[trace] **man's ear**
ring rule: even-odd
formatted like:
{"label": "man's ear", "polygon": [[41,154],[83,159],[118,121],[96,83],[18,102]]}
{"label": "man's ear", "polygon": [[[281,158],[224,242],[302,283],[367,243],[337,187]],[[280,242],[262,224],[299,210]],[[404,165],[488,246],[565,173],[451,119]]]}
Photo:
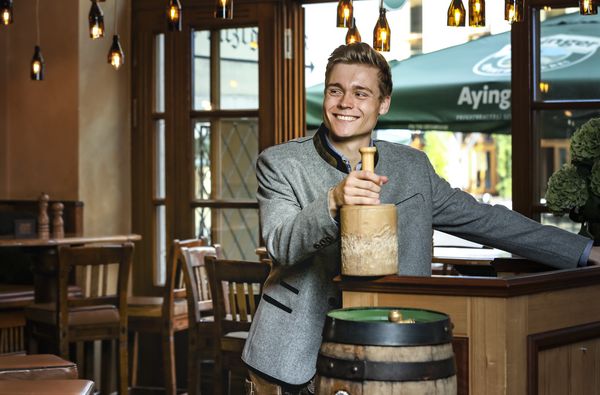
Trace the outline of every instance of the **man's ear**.
{"label": "man's ear", "polygon": [[389,109],[391,102],[391,98],[390,96],[386,96],[381,100],[379,110],[379,115],[383,115],[387,113],[389,110]]}

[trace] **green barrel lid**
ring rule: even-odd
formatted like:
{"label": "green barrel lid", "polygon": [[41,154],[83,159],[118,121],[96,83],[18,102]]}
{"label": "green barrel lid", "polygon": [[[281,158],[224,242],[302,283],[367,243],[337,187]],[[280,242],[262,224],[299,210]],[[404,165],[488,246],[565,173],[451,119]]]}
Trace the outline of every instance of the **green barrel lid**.
{"label": "green barrel lid", "polygon": [[[429,345],[446,343],[452,341],[452,327],[449,316],[443,313],[429,310],[399,307],[360,307],[332,310],[327,315],[323,335],[324,341],[353,344],[389,346],[410,346]],[[403,320],[410,320],[410,322],[389,322],[388,315],[393,309],[400,312]]]}

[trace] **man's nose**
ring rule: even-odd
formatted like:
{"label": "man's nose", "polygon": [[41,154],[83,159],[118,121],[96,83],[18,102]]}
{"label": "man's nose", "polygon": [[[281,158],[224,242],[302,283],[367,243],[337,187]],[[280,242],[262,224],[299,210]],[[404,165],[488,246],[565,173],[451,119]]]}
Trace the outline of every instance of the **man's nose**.
{"label": "man's nose", "polygon": [[352,94],[348,93],[344,93],[340,99],[338,106],[341,108],[352,108],[354,105],[354,99]]}

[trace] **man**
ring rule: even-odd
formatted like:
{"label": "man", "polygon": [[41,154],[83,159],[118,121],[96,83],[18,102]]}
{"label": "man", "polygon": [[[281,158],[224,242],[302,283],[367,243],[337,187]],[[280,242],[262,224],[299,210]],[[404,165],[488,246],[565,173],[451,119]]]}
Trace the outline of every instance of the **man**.
{"label": "man", "polygon": [[[399,275],[431,275],[432,227],[474,241],[502,249],[561,268],[570,268],[586,264],[588,260],[598,263],[600,252],[589,239],[535,222],[501,206],[492,206],[478,203],[468,194],[453,188],[436,174],[424,153],[406,146],[370,139],[379,115],[385,114],[389,109],[392,84],[389,66],[382,56],[363,42],[338,47],[332,54],[327,65],[323,107],[324,123],[313,138],[302,138],[265,150],[257,161],[258,195],[263,233],[267,249],[273,260],[273,268],[264,288],[263,297],[248,337],[242,358],[249,367],[252,394],[310,394],[326,312],[341,305],[340,296],[331,280],[340,269],[340,246],[338,212],[341,205],[392,203],[396,205],[398,218]],[[371,145],[377,146],[375,173],[361,171],[359,148]]]}

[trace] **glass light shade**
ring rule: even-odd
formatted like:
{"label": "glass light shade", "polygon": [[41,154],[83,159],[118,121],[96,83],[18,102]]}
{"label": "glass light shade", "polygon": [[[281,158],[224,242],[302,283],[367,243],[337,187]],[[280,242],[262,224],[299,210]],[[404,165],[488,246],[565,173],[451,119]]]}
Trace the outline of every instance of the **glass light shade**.
{"label": "glass light shade", "polygon": [[524,5],[523,0],[505,0],[505,18],[509,23],[518,22],[522,22],[524,15]]}
{"label": "glass light shade", "polygon": [[353,7],[352,0],[339,0],[337,10],[337,17],[336,26],[338,27],[349,28],[353,20]]}
{"label": "glass light shade", "polygon": [[170,31],[182,31],[182,8],[181,4],[179,0],[169,0],[169,6],[167,10],[167,17],[168,27]]}
{"label": "glass light shade", "polygon": [[31,80],[38,81],[43,80],[44,76],[44,60],[41,52],[41,48],[36,45],[34,49],[34,54],[32,59],[31,66],[30,74]]}
{"label": "glass light shade", "polygon": [[485,0],[469,0],[469,26],[474,27],[485,27]]}
{"label": "glass light shade", "polygon": [[351,27],[348,29],[345,40],[346,44],[351,44],[357,42],[361,42],[361,36],[356,26],[356,23],[354,19],[353,20]]}
{"label": "glass light shade", "polygon": [[8,25],[13,23],[14,22],[13,9],[13,1],[11,0],[0,0],[0,9],[1,23],[4,25]]}
{"label": "glass light shade", "polygon": [[579,0],[580,14],[583,15],[597,15],[598,0]]}
{"label": "glass light shade", "polygon": [[383,52],[390,52],[390,39],[391,33],[388,22],[386,18],[386,8],[380,8],[380,12],[378,20],[374,28],[373,33],[373,48],[378,51]]}
{"label": "glass light shade", "polygon": [[95,39],[102,38],[104,35],[104,17],[103,13],[96,0],[93,0],[89,13],[88,17],[89,25],[90,38]]}
{"label": "glass light shade", "polygon": [[215,14],[215,18],[222,19],[233,19],[233,0],[216,0]]}
{"label": "glass light shade", "polygon": [[458,27],[465,26],[465,20],[466,12],[462,0],[452,0],[452,1],[448,9],[447,16],[447,26]]}
{"label": "glass light shade", "polygon": [[118,70],[125,62],[124,61],[125,56],[119,40],[119,35],[113,35],[113,41],[108,54],[108,63],[116,69]]}

